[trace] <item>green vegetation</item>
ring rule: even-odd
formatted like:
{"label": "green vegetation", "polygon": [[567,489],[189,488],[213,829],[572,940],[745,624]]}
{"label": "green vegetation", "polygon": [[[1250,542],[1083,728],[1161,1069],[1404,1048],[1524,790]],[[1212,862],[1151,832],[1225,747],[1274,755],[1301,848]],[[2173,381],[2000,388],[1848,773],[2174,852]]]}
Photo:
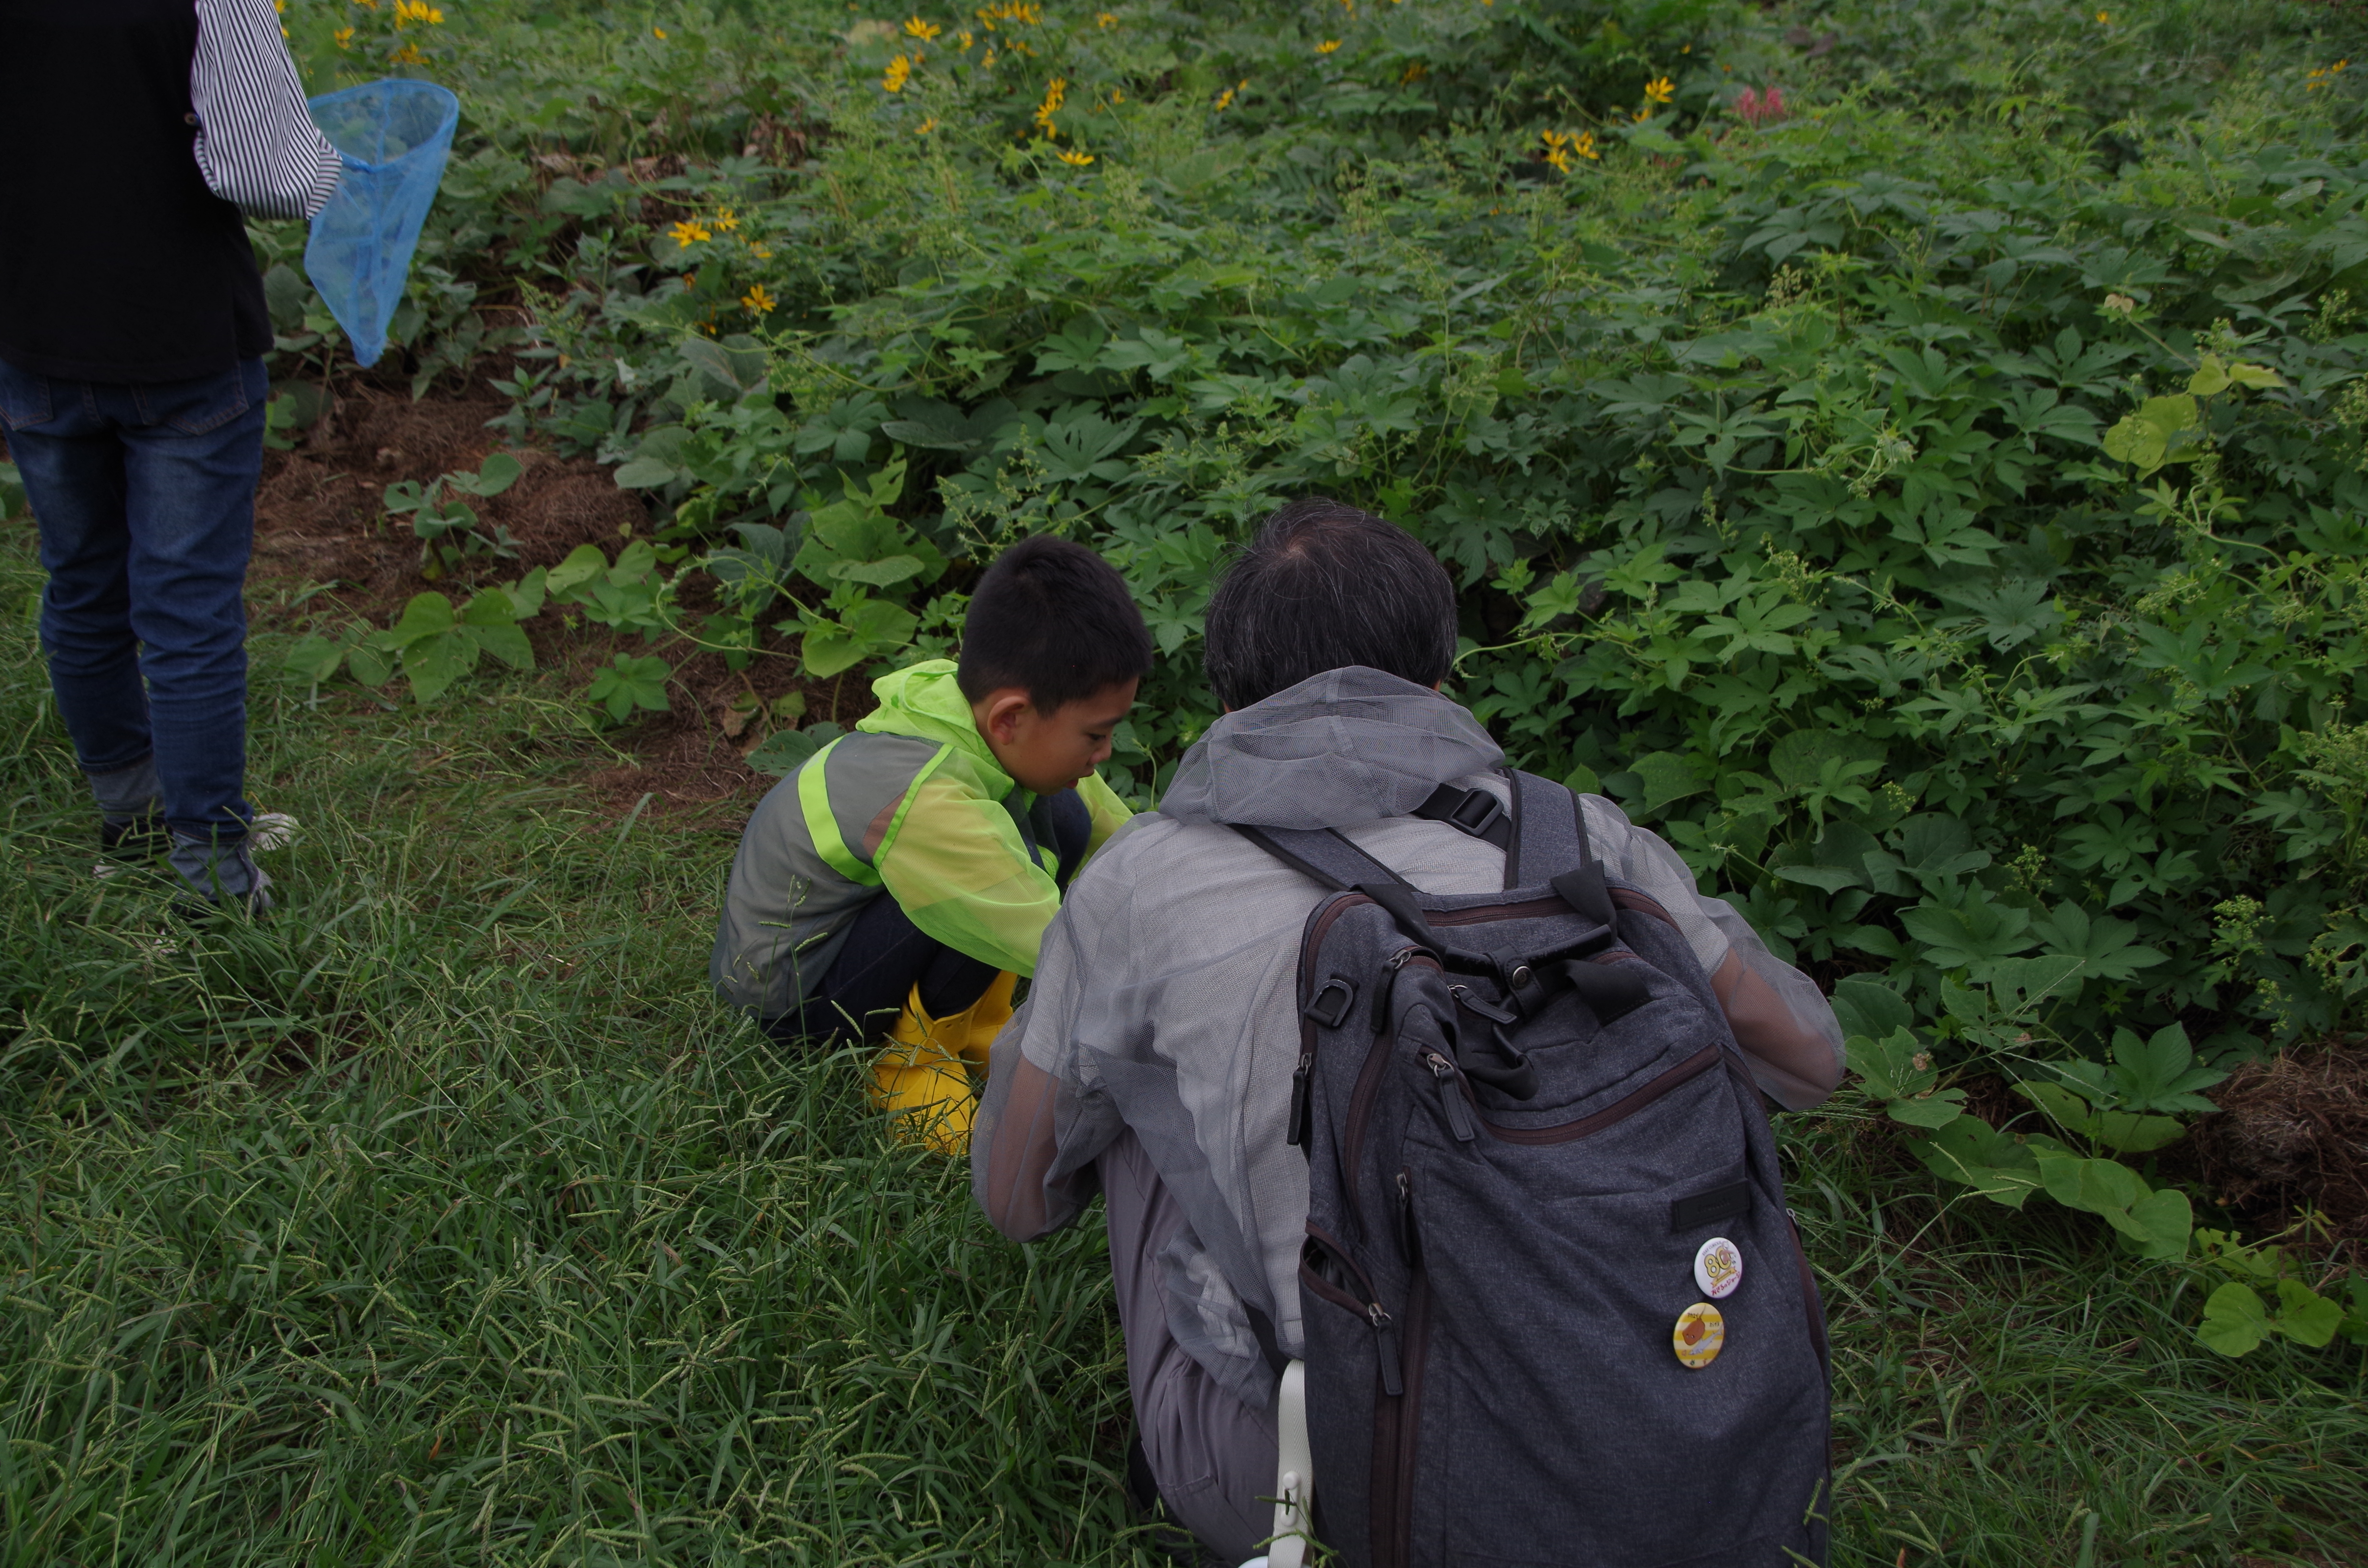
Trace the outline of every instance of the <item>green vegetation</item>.
{"label": "green vegetation", "polygon": [[[971,1214],[959,1174],[882,1142],[843,1060],[785,1060],[707,1003],[700,968],[729,838],[596,809],[575,782],[699,653],[826,683],[946,647],[978,563],[1018,533],[1053,528],[1097,544],[1129,574],[1167,656],[1118,760],[1139,800],[1212,717],[1194,653],[1212,565],[1278,499],[1324,490],[1404,521],[1457,573],[1468,641],[1455,687],[1526,765],[1620,798],[1837,994],[1863,1082],[1789,1133],[1801,1213],[1835,1318],[1844,1563],[2340,1562],[2368,1551],[2368,1290],[2311,1224],[2277,1238],[2194,1225],[2214,1202],[2180,1154],[2213,1089],[2253,1055],[2354,1028],[2368,988],[2368,745],[2357,726],[2368,531],[2368,142],[2355,84],[2368,21],[2334,5],[1862,0],[1761,11],[1719,0],[1031,6],[892,16],[821,4],[672,10],[289,2],[286,21],[317,89],[403,62],[463,94],[463,131],[384,373],[425,394],[498,376],[506,441],[596,457],[651,503],[655,535],[521,574],[468,504],[517,477],[507,459],[384,497],[438,583],[381,627],[291,591],[258,636],[257,793],[315,826],[285,871],[290,914],[256,930],[177,931],[145,890],[88,881],[80,804],[22,612],[5,626],[12,946],[0,956],[14,1232],[0,1389],[7,1551],[28,1562],[1124,1562],[1118,1356],[1091,1234],[1012,1250]],[[299,275],[297,226],[266,228],[286,441],[354,370]],[[602,650],[592,683],[537,670],[521,626],[563,613]],[[752,761],[787,767],[826,733],[793,693],[737,716],[775,726]],[[21,540],[0,604],[21,605],[34,578]]]}

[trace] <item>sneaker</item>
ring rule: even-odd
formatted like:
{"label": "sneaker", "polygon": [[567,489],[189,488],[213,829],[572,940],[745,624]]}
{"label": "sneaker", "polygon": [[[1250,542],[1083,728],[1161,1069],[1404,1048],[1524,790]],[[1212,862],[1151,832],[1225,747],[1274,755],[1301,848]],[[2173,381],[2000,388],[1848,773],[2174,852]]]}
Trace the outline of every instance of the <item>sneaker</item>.
{"label": "sneaker", "polygon": [[289,847],[300,835],[301,825],[292,815],[280,812],[260,812],[252,819],[246,842],[251,852],[271,852]]}

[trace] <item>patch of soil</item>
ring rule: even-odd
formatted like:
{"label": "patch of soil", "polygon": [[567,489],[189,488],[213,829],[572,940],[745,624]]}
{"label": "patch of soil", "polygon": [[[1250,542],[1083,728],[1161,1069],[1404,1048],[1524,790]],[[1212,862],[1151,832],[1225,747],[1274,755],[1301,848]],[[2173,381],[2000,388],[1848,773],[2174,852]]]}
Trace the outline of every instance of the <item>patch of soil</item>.
{"label": "patch of soil", "polygon": [[[639,498],[616,487],[608,472],[587,458],[563,459],[545,451],[512,447],[485,423],[507,411],[506,400],[470,398],[412,402],[403,394],[356,385],[341,395],[332,415],[293,450],[268,453],[257,500],[255,574],[325,584],[343,606],[382,621],[413,595],[433,586],[450,589],[556,563],[579,544],[595,541],[614,551],[630,530],[647,531],[649,516]],[[519,543],[516,560],[468,563],[450,582],[432,584],[421,574],[420,544],[403,517],[384,518],[383,492],[403,479],[427,484],[447,472],[472,471],[496,449],[511,449],[526,466],[519,479],[502,494],[471,502],[489,527],[504,527]]]}
{"label": "patch of soil", "polygon": [[[356,383],[343,390],[330,414],[290,450],[268,452],[257,500],[254,578],[322,586],[298,614],[317,616],[327,603],[383,627],[417,594],[433,588],[462,599],[479,586],[558,562],[581,544],[595,543],[612,555],[652,525],[645,506],[593,460],[516,446],[486,425],[510,406],[495,396],[440,396],[415,403],[402,392]],[[799,690],[806,697],[806,717],[850,724],[872,706],[868,685],[853,676],[818,684],[799,679],[794,656],[761,656],[736,673],[719,653],[687,653],[680,642],[648,649],[637,635],[620,636],[554,607],[523,624],[541,666],[579,690],[618,653],[660,653],[677,665],[667,712],[643,715],[609,736],[633,761],[590,770],[582,782],[620,817],[650,796],[642,816],[689,812],[699,825],[737,825],[773,780],[742,760],[766,734],[765,722],[741,722],[741,715]],[[508,491],[472,502],[487,526],[505,528],[518,545],[512,559],[473,558],[439,581],[422,575],[420,544],[404,517],[384,516],[383,490],[400,480],[427,484],[443,473],[475,469],[495,450],[510,450],[526,467]],[[694,627],[715,608],[712,583],[702,575],[686,585],[677,605],[684,623]],[[768,628],[761,645],[766,655],[790,655],[793,641]]]}
{"label": "patch of soil", "polygon": [[2324,1218],[2329,1239],[2350,1249],[2356,1262],[2368,1248],[2368,1045],[2353,1040],[2330,1040],[2243,1066],[2209,1095],[2221,1110],[2198,1121],[2188,1140],[2201,1176],[2226,1199],[2229,1212],[2265,1233],[2290,1228],[2306,1209]]}

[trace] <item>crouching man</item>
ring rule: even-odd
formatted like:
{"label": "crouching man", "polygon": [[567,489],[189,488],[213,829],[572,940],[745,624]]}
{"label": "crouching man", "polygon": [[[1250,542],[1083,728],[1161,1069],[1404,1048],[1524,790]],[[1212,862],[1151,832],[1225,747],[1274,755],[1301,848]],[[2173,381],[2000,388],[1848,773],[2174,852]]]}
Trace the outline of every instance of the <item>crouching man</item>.
{"label": "crouching man", "polygon": [[[1416,540],[1381,519],[1326,500],[1306,500],[1278,512],[1226,574],[1206,614],[1206,670],[1225,714],[1187,755],[1157,812],[1133,820],[1079,877],[1046,936],[1030,999],[997,1038],[972,1156],[974,1197],[1004,1235],[1028,1241],[1075,1221],[1096,1191],[1102,1193],[1139,1441],[1129,1465],[1138,1506],[1155,1503],[1230,1564],[1251,1557],[1271,1532],[1277,1465],[1276,1367],[1303,1354],[1300,1261],[1310,1193],[1305,1156],[1286,1139],[1301,1039],[1296,969],[1304,921],[1327,890],[1233,830],[1331,828],[1424,893],[1479,893],[1504,887],[1505,849],[1416,812],[1443,783],[1508,794],[1502,752],[1468,711],[1440,693],[1456,648],[1455,600],[1448,575]],[[1603,798],[1582,801],[1584,827],[1607,872],[1648,894],[1670,914],[1711,983],[1763,1094],[1794,1108],[1822,1101],[1842,1074],[1839,1029],[1813,983],[1774,958],[1731,905],[1702,895],[1679,856]]]}

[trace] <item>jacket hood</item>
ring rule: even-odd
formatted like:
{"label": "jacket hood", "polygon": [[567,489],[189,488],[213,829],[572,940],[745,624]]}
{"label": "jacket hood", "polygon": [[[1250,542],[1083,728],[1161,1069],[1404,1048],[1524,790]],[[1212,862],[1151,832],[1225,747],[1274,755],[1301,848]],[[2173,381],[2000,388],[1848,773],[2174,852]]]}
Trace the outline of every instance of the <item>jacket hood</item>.
{"label": "jacket hood", "polygon": [[952,747],[974,767],[998,799],[1015,786],[977,729],[971,704],[957,686],[955,662],[942,659],[923,662],[876,679],[871,686],[880,706],[854,725],[859,732],[905,735]]}
{"label": "jacket hood", "polygon": [[1430,689],[1369,667],[1350,666],[1324,673],[1221,719],[1188,751],[1160,806],[1161,814],[1178,820],[1291,829],[1338,827],[1411,813],[1441,783],[1492,768],[1503,763],[1503,752],[1465,709]]}

